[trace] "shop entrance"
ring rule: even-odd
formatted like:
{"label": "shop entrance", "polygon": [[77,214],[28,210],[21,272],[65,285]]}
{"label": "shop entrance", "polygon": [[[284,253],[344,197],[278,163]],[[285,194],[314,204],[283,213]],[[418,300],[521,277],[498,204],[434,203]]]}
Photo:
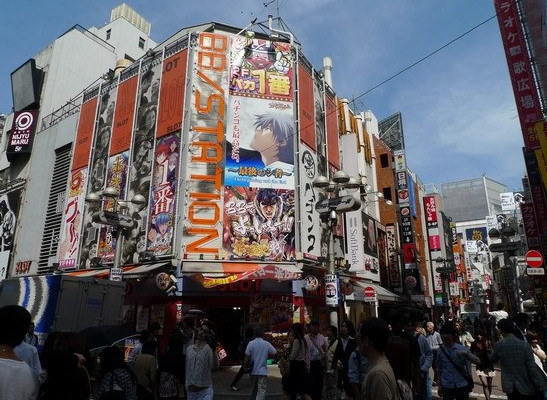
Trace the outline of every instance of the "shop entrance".
{"label": "shop entrance", "polygon": [[231,365],[241,363],[240,358],[239,349],[240,343],[243,337],[245,321],[244,311],[242,307],[236,306],[237,307],[221,308],[210,308],[207,316],[216,326],[218,331],[217,335],[218,339],[222,344],[227,353],[227,358],[222,361],[222,364],[227,365]]}

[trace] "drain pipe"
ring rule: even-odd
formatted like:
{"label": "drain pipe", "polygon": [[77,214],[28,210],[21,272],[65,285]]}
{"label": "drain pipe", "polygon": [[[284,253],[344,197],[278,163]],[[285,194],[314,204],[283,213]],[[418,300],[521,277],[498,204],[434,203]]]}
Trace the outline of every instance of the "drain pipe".
{"label": "drain pipe", "polygon": [[268,22],[270,31],[282,34],[287,35],[290,37],[290,44],[293,48],[294,36],[292,33],[280,30],[273,28],[272,23],[273,17],[272,15],[268,15]]}

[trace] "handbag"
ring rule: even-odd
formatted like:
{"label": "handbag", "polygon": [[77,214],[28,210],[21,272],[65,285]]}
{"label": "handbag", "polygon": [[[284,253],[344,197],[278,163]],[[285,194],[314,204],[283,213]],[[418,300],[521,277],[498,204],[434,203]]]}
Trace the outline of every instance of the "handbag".
{"label": "handbag", "polygon": [[290,364],[288,359],[284,357],[281,357],[278,362],[278,366],[280,370],[281,375],[284,376],[288,376],[290,373]]}
{"label": "handbag", "polygon": [[447,358],[452,365],[458,372],[461,376],[465,378],[467,382],[467,384],[464,388],[468,393],[472,392],[474,386],[474,382],[470,374],[466,371],[462,370],[460,366],[455,363],[448,353],[444,350],[443,346],[439,346],[439,347],[443,353]]}
{"label": "handbag", "polygon": [[116,376],[112,370],[112,375],[111,379],[110,390],[109,390],[105,392],[100,396],[99,400],[127,400],[125,394],[125,392],[117,382],[116,377]]}

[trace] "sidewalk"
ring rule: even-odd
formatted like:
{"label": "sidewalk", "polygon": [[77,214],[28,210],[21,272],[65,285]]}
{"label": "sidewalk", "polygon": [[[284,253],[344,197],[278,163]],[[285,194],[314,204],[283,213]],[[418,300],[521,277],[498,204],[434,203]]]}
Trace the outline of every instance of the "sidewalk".
{"label": "sidewalk", "polygon": [[[238,383],[238,391],[232,391],[230,386],[233,379],[239,370],[240,366],[223,366],[213,372],[212,376],[215,400],[238,400],[249,399],[252,390],[250,376],[249,374],[245,374]],[[268,365],[267,392],[267,400],[280,400],[284,397],[282,395],[281,376],[280,371],[277,365]]]}

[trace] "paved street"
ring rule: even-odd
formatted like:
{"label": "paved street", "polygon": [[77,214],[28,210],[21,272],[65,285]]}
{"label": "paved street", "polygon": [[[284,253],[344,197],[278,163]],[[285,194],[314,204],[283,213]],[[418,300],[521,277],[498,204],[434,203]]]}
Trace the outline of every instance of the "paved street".
{"label": "paved street", "polygon": [[[251,387],[249,375],[245,375],[240,381],[238,385],[239,391],[235,392],[231,391],[230,386],[232,380],[239,370],[239,366],[223,367],[213,372],[214,399],[223,400],[228,400],[247,399],[250,397]],[[268,400],[279,400],[283,399],[281,385],[281,376],[277,365],[272,365],[268,367]],[[492,399],[508,399],[501,390],[500,370],[496,369],[497,373],[493,383]],[[473,399],[479,399],[484,398],[480,381],[474,370],[474,375],[475,386],[470,398]],[[436,386],[434,388],[434,398],[439,399]]]}

